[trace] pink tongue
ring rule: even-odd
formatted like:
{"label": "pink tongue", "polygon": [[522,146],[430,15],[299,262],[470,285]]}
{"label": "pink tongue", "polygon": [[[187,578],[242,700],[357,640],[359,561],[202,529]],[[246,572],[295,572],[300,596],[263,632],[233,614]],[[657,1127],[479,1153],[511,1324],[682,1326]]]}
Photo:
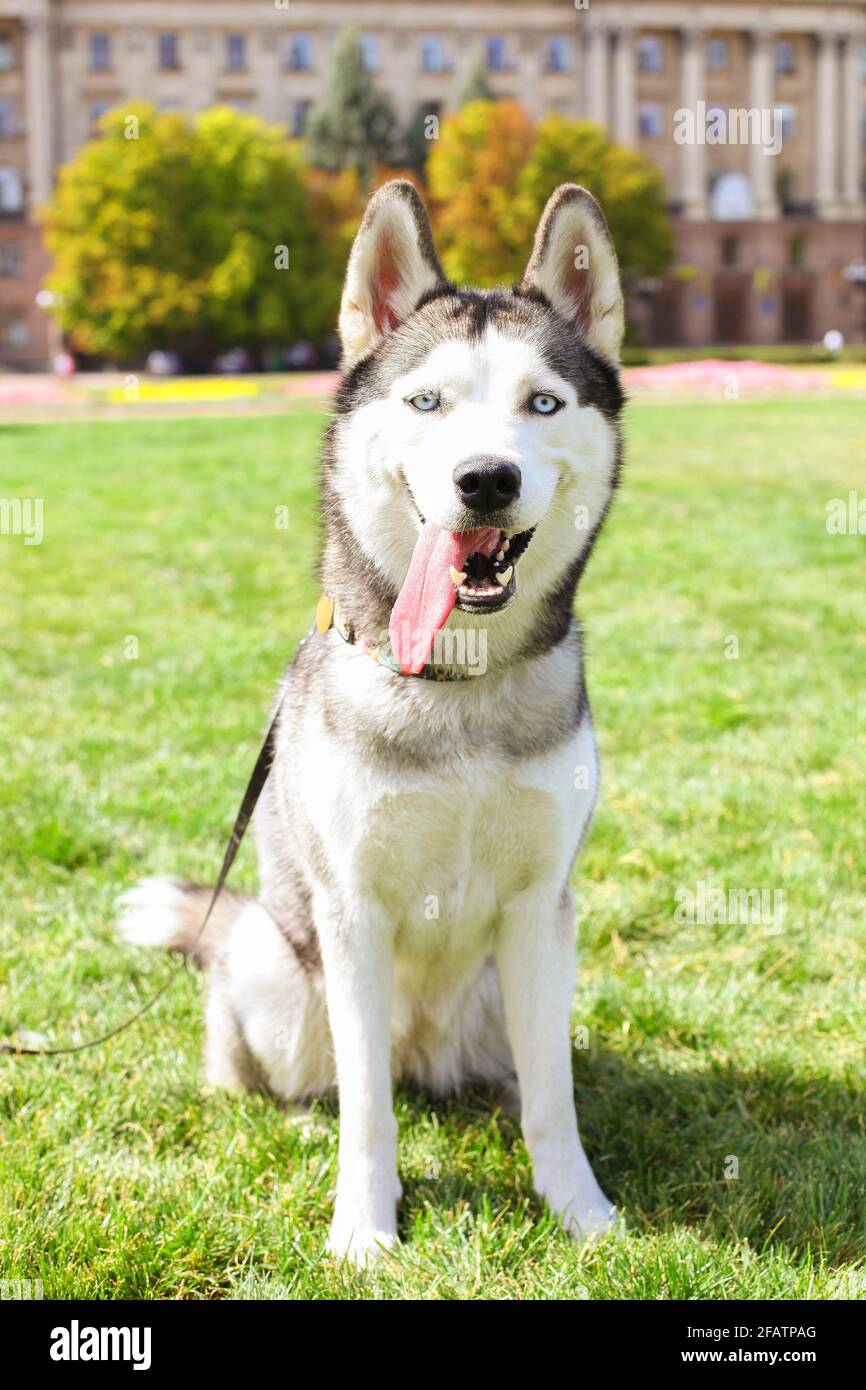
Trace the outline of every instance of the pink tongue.
{"label": "pink tongue", "polygon": [[463,532],[447,532],[429,521],[424,523],[412,555],[409,570],[391,614],[389,627],[392,651],[403,674],[417,674],[427,662],[436,636],[445,624],[456,602],[456,587],[450,573],[451,566],[462,572],[468,556],[474,551],[489,556],[497,548],[500,532],[489,527]]}

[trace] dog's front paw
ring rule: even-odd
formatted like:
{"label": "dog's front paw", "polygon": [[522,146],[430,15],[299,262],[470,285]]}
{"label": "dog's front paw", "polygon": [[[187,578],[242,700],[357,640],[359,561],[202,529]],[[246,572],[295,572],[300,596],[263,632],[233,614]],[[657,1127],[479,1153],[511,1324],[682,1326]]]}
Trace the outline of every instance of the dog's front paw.
{"label": "dog's front paw", "polygon": [[558,1218],[564,1230],[578,1243],[598,1239],[611,1232],[623,1234],[624,1222],[622,1215],[601,1190],[582,1154],[580,1158],[574,1157],[545,1164],[536,1164],[534,1176],[536,1191]]}
{"label": "dog's front paw", "polygon": [[331,1225],[327,1246],[330,1253],[340,1260],[346,1259],[357,1268],[368,1268],[381,1258],[383,1254],[400,1244],[397,1232],[348,1222],[336,1215]]}
{"label": "dog's front paw", "polygon": [[564,1230],[579,1244],[600,1239],[608,1234],[623,1235],[625,1231],[625,1223],[621,1212],[599,1192],[599,1198],[597,1202],[588,1206],[573,1203],[557,1213]]}

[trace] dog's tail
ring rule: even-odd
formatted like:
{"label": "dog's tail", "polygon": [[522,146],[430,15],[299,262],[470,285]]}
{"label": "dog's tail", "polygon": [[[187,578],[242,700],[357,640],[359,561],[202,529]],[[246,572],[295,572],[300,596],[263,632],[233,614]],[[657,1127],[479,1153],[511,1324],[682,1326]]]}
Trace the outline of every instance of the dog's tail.
{"label": "dog's tail", "polygon": [[252,898],[223,888],[204,931],[200,930],[212,895],[212,888],[171,879],[147,878],[118,898],[118,933],[130,943],[182,952],[203,967],[210,964],[222,939],[231,923]]}

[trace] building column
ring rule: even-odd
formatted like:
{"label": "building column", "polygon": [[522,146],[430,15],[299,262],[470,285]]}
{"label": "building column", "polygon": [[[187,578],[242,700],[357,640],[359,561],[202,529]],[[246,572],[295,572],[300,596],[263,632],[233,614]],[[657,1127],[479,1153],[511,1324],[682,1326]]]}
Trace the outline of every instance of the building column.
{"label": "building column", "polygon": [[27,203],[30,211],[51,198],[53,185],[53,159],[52,142],[53,120],[53,94],[51,78],[49,19],[40,16],[24,20],[25,44],[24,64],[25,68],[27,162]]}
{"label": "building column", "polygon": [[861,184],[863,153],[862,115],[860,98],[861,82],[859,59],[861,46],[864,42],[864,37],[848,33],[843,39],[843,112],[842,197],[845,210],[849,216],[858,216],[862,213],[863,201]]}
{"label": "building column", "polygon": [[592,17],[589,22],[587,44],[585,54],[585,82],[587,119],[603,127],[607,127],[608,119],[608,29]]}
{"label": "building column", "polygon": [[[774,73],[772,40],[773,36],[770,30],[764,27],[751,31],[749,53],[749,107],[761,113],[761,130],[765,129],[763,112],[774,112]],[[755,216],[758,221],[771,221],[779,216],[775,186],[780,156],[769,153],[762,141],[753,140],[749,147],[749,172],[755,204]]]}
{"label": "building column", "polygon": [[682,144],[681,173],[681,199],[684,217],[688,220],[705,220],[707,216],[706,153],[705,132],[700,118],[704,109],[706,81],[705,64],[705,37],[703,31],[694,26],[682,30],[681,79],[681,99],[683,108],[691,114],[691,137]]}
{"label": "building column", "polygon": [[185,109],[194,112],[202,111],[213,105],[216,99],[215,81],[223,69],[223,56],[218,50],[219,34],[207,26],[191,28],[188,36],[182,40],[190,50],[181,54],[185,71],[184,75]]}
{"label": "building column", "polygon": [[634,63],[633,33],[628,27],[622,27],[617,30],[615,37],[614,64],[614,137],[617,142],[632,147],[637,144],[636,103],[636,85]]}
{"label": "building column", "polygon": [[819,216],[834,216],[837,204],[837,128],[838,114],[837,93],[837,40],[834,34],[819,33],[817,38],[816,107],[816,166],[815,199]]}
{"label": "building column", "polygon": [[152,80],[149,75],[148,64],[148,49],[149,41],[153,36],[141,27],[134,26],[122,34],[118,34],[114,42],[123,44],[124,58],[124,65],[126,69],[126,85],[129,102],[145,101],[147,92],[153,89]]}

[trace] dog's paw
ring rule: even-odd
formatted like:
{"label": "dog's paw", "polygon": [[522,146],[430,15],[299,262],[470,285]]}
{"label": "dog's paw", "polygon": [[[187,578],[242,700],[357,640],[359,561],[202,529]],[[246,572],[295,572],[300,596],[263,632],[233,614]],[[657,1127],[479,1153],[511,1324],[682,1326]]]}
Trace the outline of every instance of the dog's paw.
{"label": "dog's paw", "polygon": [[624,1230],[624,1222],[621,1214],[605,1195],[594,1178],[584,1156],[580,1153],[551,1163],[536,1164],[534,1174],[536,1191],[557,1217],[564,1230],[578,1243],[597,1240],[610,1233],[621,1234]]}
{"label": "dog's paw", "polygon": [[400,1245],[396,1232],[360,1225],[350,1225],[336,1218],[332,1223],[327,1244],[328,1251],[339,1260],[346,1260],[357,1268],[363,1269],[371,1267],[388,1251]]}
{"label": "dog's paw", "polygon": [[577,1244],[581,1244],[594,1242],[608,1235],[620,1236],[625,1234],[625,1222],[622,1213],[601,1194],[600,1204],[581,1207],[570,1205],[563,1211],[558,1213],[563,1228]]}

